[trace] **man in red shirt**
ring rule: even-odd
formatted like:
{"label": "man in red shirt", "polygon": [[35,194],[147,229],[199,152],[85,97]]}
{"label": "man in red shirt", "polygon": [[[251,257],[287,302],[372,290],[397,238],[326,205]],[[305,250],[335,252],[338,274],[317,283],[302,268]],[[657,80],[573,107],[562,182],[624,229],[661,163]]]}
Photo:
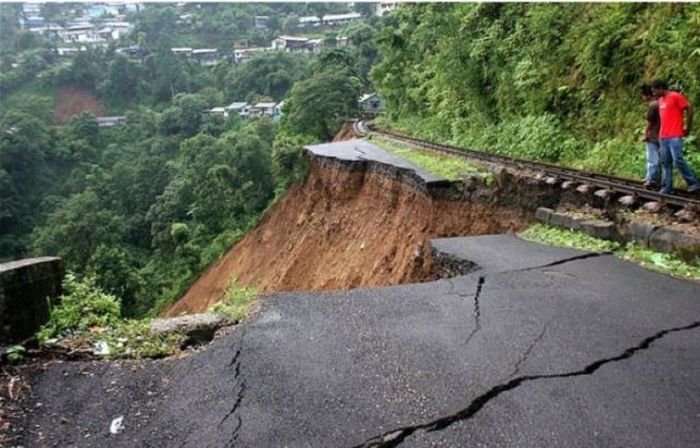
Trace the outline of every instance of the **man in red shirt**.
{"label": "man in red shirt", "polygon": [[660,159],[662,170],[662,187],[660,192],[668,194],[672,193],[673,169],[673,163],[676,165],[687,184],[689,192],[695,192],[700,190],[700,186],[693,172],[683,157],[683,138],[691,132],[693,117],[692,107],[686,98],[678,92],[668,90],[667,82],[660,80],[656,80],[651,83],[652,92],[658,99],[660,122],[659,140],[660,144]]}

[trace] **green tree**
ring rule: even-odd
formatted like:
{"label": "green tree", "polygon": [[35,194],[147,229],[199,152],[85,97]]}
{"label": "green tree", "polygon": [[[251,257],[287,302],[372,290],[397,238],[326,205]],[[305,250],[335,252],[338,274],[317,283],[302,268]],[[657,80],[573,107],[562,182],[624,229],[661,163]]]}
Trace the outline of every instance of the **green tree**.
{"label": "green tree", "polygon": [[101,88],[104,94],[114,102],[129,102],[138,97],[141,92],[141,81],[143,74],[140,65],[129,60],[126,56],[116,53],[109,63],[107,79]]}
{"label": "green tree", "polygon": [[102,244],[117,245],[124,237],[127,231],[123,217],[103,207],[94,191],[89,190],[72,196],[48,216],[45,224],[35,230],[32,236],[33,252],[37,255],[56,255],[62,257],[70,269],[83,271],[96,248]]}
{"label": "green tree", "polygon": [[277,101],[282,99],[296,81],[306,78],[309,74],[308,59],[301,55],[279,52],[272,52],[259,55],[244,64],[235,67],[226,78],[226,91],[229,98],[240,99],[253,95],[267,95]]}
{"label": "green tree", "polygon": [[178,94],[173,100],[173,105],[162,112],[159,127],[162,133],[169,135],[179,133],[187,137],[192,136],[198,132],[204,118],[205,111],[209,109],[209,105],[203,96],[195,94]]}
{"label": "green tree", "polygon": [[315,75],[310,79],[296,83],[285,106],[284,115],[282,121],[284,127],[296,133],[313,136],[323,141],[329,141],[340,128],[344,120],[358,115],[359,79],[348,77],[345,72],[326,71]]}
{"label": "green tree", "polygon": [[276,191],[278,195],[284,193],[291,184],[301,181],[306,175],[307,169],[306,159],[303,154],[303,148],[304,146],[315,142],[315,138],[296,134],[279,133],[275,140],[272,153],[272,172],[276,187]]}

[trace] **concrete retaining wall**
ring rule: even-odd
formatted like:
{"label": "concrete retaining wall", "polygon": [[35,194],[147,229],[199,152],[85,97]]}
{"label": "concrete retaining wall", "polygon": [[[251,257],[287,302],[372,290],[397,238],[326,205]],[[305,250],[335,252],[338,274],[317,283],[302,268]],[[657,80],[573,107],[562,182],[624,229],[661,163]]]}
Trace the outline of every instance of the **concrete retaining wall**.
{"label": "concrete retaining wall", "polygon": [[614,241],[625,242],[634,242],[658,252],[674,253],[686,259],[691,259],[700,255],[700,238],[685,234],[667,227],[655,225],[644,222],[630,222],[624,225],[618,225],[611,221],[602,220],[580,219],[546,208],[537,208],[536,215],[537,221],[556,227],[578,230],[597,238]]}
{"label": "concrete retaining wall", "polygon": [[19,342],[33,335],[49,318],[49,299],[54,304],[61,293],[61,286],[64,275],[64,269],[61,259],[56,257],[44,257],[40,258],[27,259],[0,264],[0,344]]}

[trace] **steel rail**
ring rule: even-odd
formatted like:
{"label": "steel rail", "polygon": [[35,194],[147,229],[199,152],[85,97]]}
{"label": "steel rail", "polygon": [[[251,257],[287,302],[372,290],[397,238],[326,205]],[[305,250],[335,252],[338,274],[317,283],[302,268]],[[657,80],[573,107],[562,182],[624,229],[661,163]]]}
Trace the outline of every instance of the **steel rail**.
{"label": "steel rail", "polygon": [[616,176],[611,176],[563,167],[543,162],[536,162],[503,155],[488,153],[471,149],[442,144],[416,138],[390,131],[371,128],[363,121],[356,121],[353,125],[354,132],[360,136],[370,134],[387,137],[409,143],[435,151],[451,155],[504,165],[521,169],[527,169],[540,172],[548,176],[563,180],[567,180],[608,190],[615,193],[621,193],[641,198],[681,207],[700,207],[700,200],[677,194],[665,194],[645,189],[641,182]]}

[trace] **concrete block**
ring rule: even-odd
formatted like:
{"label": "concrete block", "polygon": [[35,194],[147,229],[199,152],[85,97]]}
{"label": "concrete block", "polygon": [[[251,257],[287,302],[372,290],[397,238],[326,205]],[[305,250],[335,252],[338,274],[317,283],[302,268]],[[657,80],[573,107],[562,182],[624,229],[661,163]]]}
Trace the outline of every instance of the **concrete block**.
{"label": "concrete block", "polygon": [[644,222],[632,221],[628,226],[627,231],[628,239],[629,239],[645,246],[649,246],[649,239],[651,235],[658,227],[652,224]]}
{"label": "concrete block", "polygon": [[549,225],[556,227],[571,229],[578,228],[578,226],[575,219],[568,215],[561,213],[551,213],[550,216]]}
{"label": "concrete block", "polygon": [[543,207],[539,207],[536,211],[535,216],[535,218],[539,221],[543,223],[548,224],[550,219],[551,214],[555,212],[551,209]]}
{"label": "concrete block", "polygon": [[602,239],[609,240],[617,240],[619,236],[615,225],[613,222],[600,220],[588,220],[580,222],[580,230],[591,236]]}
{"label": "concrete block", "polygon": [[648,246],[653,250],[661,252],[673,252],[676,245],[675,243],[679,236],[678,232],[665,227],[659,227],[649,236]]}
{"label": "concrete block", "polygon": [[158,334],[165,334],[176,333],[185,335],[188,339],[188,344],[196,343],[198,344],[205,343],[211,340],[218,329],[224,326],[232,323],[230,319],[223,315],[212,313],[201,313],[199,314],[185,315],[172,318],[155,319],[151,322],[150,327],[151,332]]}
{"label": "concrete block", "polygon": [[26,259],[0,264],[0,344],[19,342],[34,335],[39,328],[49,320],[49,302],[56,304],[61,293],[62,281],[65,273],[61,259],[56,257],[45,257],[41,258]]}
{"label": "concrete block", "polygon": [[650,235],[648,247],[653,250],[663,252],[670,252],[677,253],[686,258],[700,255],[700,238],[694,237],[681,232],[664,227],[659,227]]}

